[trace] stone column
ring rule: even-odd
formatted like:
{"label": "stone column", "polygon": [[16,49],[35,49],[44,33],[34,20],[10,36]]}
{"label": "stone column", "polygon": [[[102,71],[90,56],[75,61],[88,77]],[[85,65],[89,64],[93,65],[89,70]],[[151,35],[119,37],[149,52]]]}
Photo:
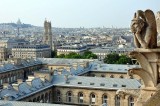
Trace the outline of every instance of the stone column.
{"label": "stone column", "polygon": [[142,68],[134,68],[129,70],[129,74],[132,75],[132,74],[136,74],[141,77],[142,81],[143,79],[144,84],[141,88],[140,93],[140,95],[137,100],[135,106],[142,106],[142,104],[147,102],[147,101],[151,96],[152,95],[158,90],[158,86],[157,86],[160,82],[159,78],[160,80],[159,74],[160,76],[160,49],[156,48],[158,49],[149,49],[137,48],[139,49],[135,49],[132,53],[131,51],[130,56],[136,58],[140,64]]}
{"label": "stone column", "polygon": [[115,106],[115,95],[114,95],[110,97],[109,106]]}

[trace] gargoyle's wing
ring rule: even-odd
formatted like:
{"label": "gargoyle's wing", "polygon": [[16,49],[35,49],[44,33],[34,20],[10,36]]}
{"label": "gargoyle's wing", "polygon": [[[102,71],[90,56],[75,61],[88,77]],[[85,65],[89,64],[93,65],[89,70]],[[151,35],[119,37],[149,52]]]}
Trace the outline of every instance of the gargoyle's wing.
{"label": "gargoyle's wing", "polygon": [[156,21],[155,16],[153,12],[154,11],[152,11],[148,9],[148,10],[145,11],[146,21],[149,27],[150,27],[157,31],[156,28]]}
{"label": "gargoyle's wing", "polygon": [[157,16],[156,20],[157,28],[158,33],[160,34],[160,12],[157,12]]}

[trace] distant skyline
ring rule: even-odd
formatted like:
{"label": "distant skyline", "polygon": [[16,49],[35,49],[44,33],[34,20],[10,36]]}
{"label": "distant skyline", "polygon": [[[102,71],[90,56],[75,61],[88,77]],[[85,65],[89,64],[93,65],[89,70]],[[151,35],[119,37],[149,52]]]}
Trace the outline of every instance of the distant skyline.
{"label": "distant skyline", "polygon": [[0,23],[17,22],[18,19],[20,19],[22,23],[30,24],[38,26],[43,26],[43,21],[44,23],[45,18],[50,21],[52,22],[52,27],[71,28],[86,27],[84,28],[97,27],[119,27],[117,28],[124,27],[129,27],[131,19],[133,18],[134,13],[138,10],[143,10],[150,9],[154,11],[155,15],[159,10],[160,12],[160,0],[0,0],[1,1],[0,6]]}

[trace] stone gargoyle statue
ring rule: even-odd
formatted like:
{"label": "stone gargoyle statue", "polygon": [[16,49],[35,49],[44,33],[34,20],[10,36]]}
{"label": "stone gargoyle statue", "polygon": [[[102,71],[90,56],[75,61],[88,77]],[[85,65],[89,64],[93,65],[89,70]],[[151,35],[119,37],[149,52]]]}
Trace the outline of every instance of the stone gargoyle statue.
{"label": "stone gargoyle statue", "polygon": [[131,23],[131,30],[134,34],[134,40],[135,46],[138,48],[142,48],[140,47],[147,49],[156,48],[157,46],[157,29],[155,16],[153,12],[154,11],[148,10],[147,10],[143,12],[142,10],[138,10],[134,15],[134,17]]}

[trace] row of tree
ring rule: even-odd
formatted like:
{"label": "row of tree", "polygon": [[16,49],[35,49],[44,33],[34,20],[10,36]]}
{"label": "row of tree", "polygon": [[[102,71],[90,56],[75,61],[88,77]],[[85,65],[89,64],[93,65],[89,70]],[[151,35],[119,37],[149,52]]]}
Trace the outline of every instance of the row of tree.
{"label": "row of tree", "polygon": [[[104,59],[104,63],[111,64],[132,64],[131,58],[130,58],[126,55],[121,55],[114,53],[110,53],[112,54],[108,54]],[[97,55],[94,54],[90,51],[85,51],[83,55],[78,54],[74,52],[72,52],[68,54],[64,55],[66,54],[61,54],[57,56],[54,57],[58,58],[62,58],[75,59],[97,59]],[[55,55],[55,53],[52,54]]]}
{"label": "row of tree", "polygon": [[97,59],[97,55],[94,54],[90,51],[85,51],[83,55],[78,54],[74,52],[72,52],[68,54],[64,55],[66,54],[61,54],[58,56],[55,57],[60,58],[67,58],[80,59]]}

